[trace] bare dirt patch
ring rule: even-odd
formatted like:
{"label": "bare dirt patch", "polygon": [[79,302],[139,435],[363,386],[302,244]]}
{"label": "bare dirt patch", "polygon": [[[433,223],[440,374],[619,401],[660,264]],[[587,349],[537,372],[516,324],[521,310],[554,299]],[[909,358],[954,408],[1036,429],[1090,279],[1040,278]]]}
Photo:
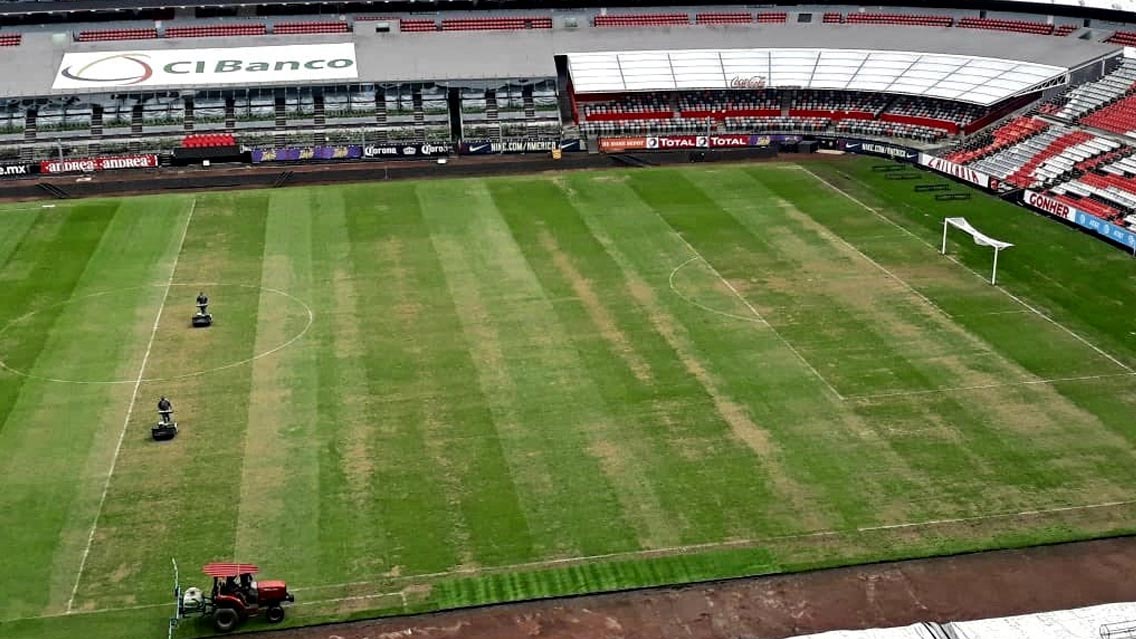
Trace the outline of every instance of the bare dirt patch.
{"label": "bare dirt patch", "polygon": [[426,639],[679,639],[735,639],[739,637],[778,638],[823,631],[904,625],[924,621],[955,621],[1031,613],[1136,599],[1136,582],[1129,577],[1136,569],[1136,538],[1119,538],[1018,550],[990,552],[695,585],[494,606],[473,609],[382,620],[365,621],[263,633],[264,639],[371,639],[403,637]]}
{"label": "bare dirt patch", "polygon": [[582,275],[547,230],[540,233],[540,243],[550,254],[557,269],[567,279],[603,338],[608,342],[614,351],[625,363],[639,381],[649,384],[653,378],[649,364],[634,348],[630,340],[619,327],[615,319],[599,298],[589,280]]}

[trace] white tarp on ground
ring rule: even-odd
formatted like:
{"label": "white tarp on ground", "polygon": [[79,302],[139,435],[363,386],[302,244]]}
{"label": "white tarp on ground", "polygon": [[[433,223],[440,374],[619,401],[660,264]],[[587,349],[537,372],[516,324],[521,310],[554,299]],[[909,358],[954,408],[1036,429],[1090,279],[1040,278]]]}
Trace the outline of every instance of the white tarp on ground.
{"label": "white tarp on ground", "polygon": [[942,639],[946,637],[936,624],[925,624],[921,623],[902,627],[871,629],[856,631],[833,631],[817,634],[800,636],[794,639]]}
{"label": "white tarp on ground", "polygon": [[852,631],[837,631],[800,636],[793,639],[942,639],[946,637],[954,639],[1098,639],[1136,639],[1136,603],[1116,603],[1068,610],[982,620],[939,624],[927,623],[901,627]]}
{"label": "white tarp on ground", "polygon": [[[1098,637],[1109,639],[1131,639],[1136,636],[1136,632],[1124,632],[1125,625],[1136,629],[1136,625],[1124,624],[1136,619],[1136,603],[1117,603],[1076,609],[1010,617],[964,622],[956,622],[949,624],[958,639],[1094,639]],[[1101,627],[1113,623],[1116,631],[1110,635],[1100,633]]]}
{"label": "white tarp on ground", "polygon": [[981,246],[988,246],[999,250],[1013,246],[1012,243],[997,240],[984,234],[971,225],[965,218],[957,217],[944,219],[946,223],[967,233],[973,238],[975,243]]}

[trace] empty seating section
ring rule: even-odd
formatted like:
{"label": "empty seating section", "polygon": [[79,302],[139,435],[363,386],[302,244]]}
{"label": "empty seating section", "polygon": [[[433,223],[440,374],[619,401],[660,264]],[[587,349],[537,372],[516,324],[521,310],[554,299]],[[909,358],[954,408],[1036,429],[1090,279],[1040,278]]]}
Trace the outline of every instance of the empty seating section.
{"label": "empty seating section", "polygon": [[756,22],[761,23],[786,23],[788,18],[788,14],[784,12],[762,12],[757,14],[756,18]]}
{"label": "empty seating section", "polygon": [[1064,178],[1076,169],[1077,165],[1091,158],[1117,150],[1121,146],[1113,141],[1095,136],[1091,133],[1062,126],[1053,126],[1045,131],[973,163],[975,168],[1000,178],[1013,185],[1022,188],[1038,187],[1054,183]]}
{"label": "empty seating section", "polygon": [[644,27],[667,26],[686,25],[690,24],[690,18],[688,14],[682,13],[669,13],[667,14],[638,14],[600,15],[596,16],[593,23],[595,27]]}
{"label": "empty seating section", "polygon": [[1004,149],[1020,142],[1047,129],[1049,125],[1044,121],[1030,117],[1018,117],[996,129],[991,133],[979,136],[976,140],[965,146],[948,153],[945,158],[958,164],[966,164]]}
{"label": "empty seating section", "polygon": [[1078,130],[1067,139],[1066,143],[1073,142],[1063,149],[1058,150],[1048,158],[1044,159],[1029,173],[1035,182],[1048,185],[1063,179],[1077,169],[1077,167],[1093,159],[1115,151],[1122,146],[1117,142]]}
{"label": "empty seating section", "polygon": [[239,24],[237,25],[219,25],[196,27],[166,27],[164,35],[168,38],[226,37],[235,36],[249,36],[264,35],[267,27],[263,24]]}
{"label": "empty seating section", "polygon": [[688,119],[711,118],[718,120],[725,120],[733,118],[779,116],[781,112],[781,95],[774,91],[700,91],[680,93],[678,97],[679,117]]}
{"label": "empty seating section", "polygon": [[953,24],[953,20],[950,16],[918,14],[863,13],[849,13],[846,19],[846,23],[863,24],[873,24],[915,26],[949,27]]}
{"label": "empty seating section", "polygon": [[409,33],[416,32],[432,32],[439,29],[434,19],[403,19],[399,21],[400,31]]}
{"label": "empty seating section", "polygon": [[1077,25],[1071,24],[1060,24],[1062,25],[1057,25],[1052,34],[1052,35],[1062,37],[1067,36],[1079,28]]}
{"label": "empty seating section", "polygon": [[231,134],[195,134],[185,136],[182,140],[181,146],[184,148],[198,148],[231,147],[237,145],[235,136]]}
{"label": "empty seating section", "polygon": [[822,22],[826,24],[830,24],[843,23],[845,18],[843,14],[839,13],[831,12],[827,12],[823,14]]}
{"label": "empty seating section", "polygon": [[1136,139],[1136,92],[1130,94],[1082,118],[1080,123],[1131,137]]}
{"label": "empty seating section", "polygon": [[1136,87],[1136,60],[1126,59],[1121,65],[1098,81],[1081,85],[1069,92],[1065,105],[1057,112],[1056,117],[1069,120],[1074,120],[1119,98]]}
{"label": "empty seating section", "polygon": [[20,46],[22,39],[22,34],[0,34],[0,47],[7,47]]}
{"label": "empty seating section", "polygon": [[1004,31],[1042,35],[1049,35],[1053,33],[1054,25],[1041,22],[1017,20],[966,17],[959,20],[956,26],[964,28],[980,29]]}
{"label": "empty seating section", "polygon": [[695,20],[696,24],[703,25],[742,24],[746,24],[754,22],[754,16],[750,13],[701,13],[697,14]]}
{"label": "empty seating section", "polygon": [[829,117],[836,120],[848,118],[855,119],[874,119],[890,100],[890,96],[879,93],[851,93],[824,91],[799,91],[794,94],[789,109],[789,115],[801,117]]}
{"label": "empty seating section", "polygon": [[475,31],[498,30],[552,29],[552,19],[548,17],[509,17],[502,18],[443,19],[440,27],[444,31]]}
{"label": "empty seating section", "polygon": [[283,22],[274,24],[273,33],[280,35],[301,35],[314,34],[345,33],[351,31],[350,25],[345,22]]}
{"label": "empty seating section", "polygon": [[634,94],[594,103],[584,102],[580,103],[580,111],[587,121],[648,120],[653,119],[670,119],[674,117],[674,109],[670,103],[670,99],[666,94],[656,93],[646,93],[642,94]]}
{"label": "empty seating section", "polygon": [[900,95],[879,118],[886,121],[917,126],[943,129],[953,134],[958,132],[963,126],[985,115],[987,111],[982,107],[962,103]]}
{"label": "empty seating section", "polygon": [[1136,46],[1136,32],[1117,31],[1105,41],[1109,43],[1129,46]]}
{"label": "empty seating section", "polygon": [[78,42],[110,41],[125,40],[157,39],[158,35],[156,28],[134,28],[130,29],[92,30],[79,31],[77,38]]}
{"label": "empty seating section", "polygon": [[928,142],[933,142],[946,137],[946,132],[940,128],[928,127],[899,123],[875,121],[851,120],[846,119],[837,123],[834,129],[838,132],[862,135],[906,138]]}

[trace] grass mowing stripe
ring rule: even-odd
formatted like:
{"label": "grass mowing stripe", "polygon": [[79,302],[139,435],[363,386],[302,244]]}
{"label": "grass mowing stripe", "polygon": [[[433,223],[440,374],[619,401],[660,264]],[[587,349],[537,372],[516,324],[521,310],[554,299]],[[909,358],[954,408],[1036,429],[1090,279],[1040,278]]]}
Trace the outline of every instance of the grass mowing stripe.
{"label": "grass mowing stripe", "polygon": [[178,239],[177,246],[173,253],[173,260],[163,294],[154,319],[147,344],[129,400],[122,425],[104,482],[94,517],[90,526],[86,544],[82,553],[75,579],[66,608],[67,612],[72,612],[75,597],[83,577],[91,547],[94,540],[98,525],[126,434],[150,357],[155,338],[167,303],[184,242],[196,207],[195,199],[190,208]]}
{"label": "grass mowing stripe", "polygon": [[[89,559],[87,573],[76,599],[76,606],[122,606],[161,601],[171,581],[168,559],[172,552],[189,575],[208,559],[233,558],[240,482],[232,480],[234,471],[239,476],[247,417],[251,368],[235,367],[211,375],[164,382],[143,381],[139,396],[153,402],[160,394],[171,397],[182,431],[172,445],[156,445],[148,436],[152,413],[135,413],[130,430],[139,436],[126,438]],[[178,264],[171,307],[162,319],[149,367],[156,377],[208,367],[219,358],[245,359],[253,354],[259,298],[256,288],[261,272],[267,199],[263,192],[220,194],[200,197]],[[215,322],[210,329],[196,330],[189,327],[196,290],[177,286],[178,282],[224,282],[254,286],[218,286],[209,291]]]}
{"label": "grass mowing stripe", "polygon": [[[308,551],[320,546],[318,525],[320,497],[318,450],[310,444],[315,435],[318,379],[313,351],[302,341],[271,356],[251,363],[251,373],[248,428],[245,435],[235,550],[235,556],[255,559],[267,575],[287,573],[294,582],[310,582],[319,578],[318,556]],[[312,265],[310,191],[274,191],[269,195],[260,285],[307,298],[311,287]],[[262,289],[259,293],[254,353],[263,353],[302,331],[309,320],[306,308],[274,292]]]}

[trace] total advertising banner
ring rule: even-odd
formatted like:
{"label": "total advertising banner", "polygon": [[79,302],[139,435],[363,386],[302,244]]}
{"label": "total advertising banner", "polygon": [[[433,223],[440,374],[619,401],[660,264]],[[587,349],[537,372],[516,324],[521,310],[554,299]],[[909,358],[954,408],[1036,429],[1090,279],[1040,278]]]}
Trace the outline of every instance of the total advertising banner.
{"label": "total advertising banner", "polygon": [[451,143],[419,143],[393,144],[367,145],[362,148],[363,157],[367,159],[390,158],[428,157],[450,155],[454,150]]}
{"label": "total advertising banner", "polygon": [[55,174],[73,172],[92,172],[106,170],[137,168],[156,168],[159,164],[158,155],[148,154],[141,155],[111,156],[89,158],[54,160],[42,161],[39,166],[41,173],[50,174]]}
{"label": "total advertising banner", "polygon": [[919,164],[939,172],[991,190],[998,190],[1001,185],[1000,180],[967,166],[957,164],[939,157],[934,156],[924,153],[919,153]]}
{"label": "total advertising banner", "polygon": [[252,162],[256,163],[278,161],[332,160],[343,159],[359,159],[363,157],[363,147],[359,145],[352,145],[348,146],[323,146],[299,148],[295,147],[271,149],[254,149],[251,154]]}
{"label": "total advertising banner", "polygon": [[921,153],[913,149],[866,140],[851,139],[842,141],[842,148],[845,152],[878,156],[908,162],[917,162]]}
{"label": "total advertising banner", "polygon": [[65,53],[53,84],[53,89],[105,89],[131,87],[178,86],[248,85],[258,83],[286,83],[357,79],[358,71],[354,43],[335,43],[283,46],[114,51]]}
{"label": "total advertising banner", "polygon": [[567,152],[576,152],[585,150],[582,141],[578,139],[561,140],[557,139],[529,139],[525,140],[514,140],[494,141],[488,140],[466,141],[461,144],[460,153],[473,155],[484,154],[547,152],[558,149]]}
{"label": "total advertising banner", "polygon": [[0,163],[0,179],[7,178],[21,177],[31,175],[39,172],[39,164],[6,164]]}
{"label": "total advertising banner", "polygon": [[618,152],[630,150],[662,150],[740,148],[765,147],[775,143],[795,143],[801,141],[801,136],[789,135],[716,134],[712,135],[691,135],[601,138],[599,142],[599,150],[605,152]]}

